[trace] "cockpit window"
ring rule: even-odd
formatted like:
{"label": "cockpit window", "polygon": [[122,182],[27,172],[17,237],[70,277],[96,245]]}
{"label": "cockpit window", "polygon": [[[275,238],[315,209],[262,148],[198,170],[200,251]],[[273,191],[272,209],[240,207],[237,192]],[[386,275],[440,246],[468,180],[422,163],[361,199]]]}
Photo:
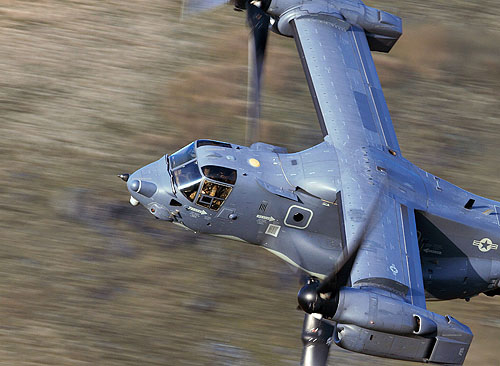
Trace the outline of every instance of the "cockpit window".
{"label": "cockpit window", "polygon": [[179,166],[180,166],[196,158],[195,147],[195,146],[194,142],[190,144],[174,153],[174,154],[170,155],[169,159],[170,163],[170,167],[172,170]]}
{"label": "cockpit window", "polygon": [[198,148],[202,146],[217,146],[227,148],[232,148],[231,144],[226,143],[212,140],[197,140],[197,146]]}
{"label": "cockpit window", "polygon": [[192,202],[194,201],[197,192],[201,181],[202,177],[199,170],[197,161],[193,161],[186,165],[172,171],[175,183],[177,187],[184,195],[187,198]]}
{"label": "cockpit window", "polygon": [[233,169],[210,165],[202,167],[202,171],[205,176],[209,178],[220,182],[229,184],[234,185],[236,181],[237,175],[237,171]]}
{"label": "cockpit window", "polygon": [[[230,144],[207,140],[198,140],[183,148],[169,156],[169,166],[175,187],[191,202],[195,202],[199,205],[217,211],[222,205],[233,189],[231,185],[236,184],[237,175],[237,171],[233,169],[212,165],[205,166],[200,170],[196,156],[195,145],[197,147],[210,145],[231,148]],[[206,178],[204,180],[203,174]]]}
{"label": "cockpit window", "polygon": [[229,195],[231,193],[232,187],[227,186],[223,185],[207,180],[206,179],[201,189],[197,204],[217,211],[220,207],[224,201]]}

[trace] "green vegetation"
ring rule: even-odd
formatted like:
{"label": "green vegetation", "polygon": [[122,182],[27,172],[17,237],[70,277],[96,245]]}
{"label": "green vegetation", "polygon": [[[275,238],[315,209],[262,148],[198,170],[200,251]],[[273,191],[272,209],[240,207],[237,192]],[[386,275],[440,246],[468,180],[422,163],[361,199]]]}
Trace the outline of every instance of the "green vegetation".
{"label": "green vegetation", "polygon": [[[247,32],[243,16],[228,7],[179,23],[179,3],[168,0],[128,1],[66,0],[4,1],[0,7],[0,38],[2,43],[0,94],[1,137],[0,249],[0,361],[7,365],[295,365],[300,357],[300,330],[303,314],[295,309],[298,280],[286,264],[262,250],[229,241],[198,236],[152,218],[144,209],[129,207],[125,186],[114,174],[130,172],[200,137],[244,143]],[[390,54],[375,58],[404,155],[421,167],[474,192],[500,201],[498,157],[500,114],[497,92],[500,88],[499,27],[500,4],[492,1],[473,3],[464,0],[421,2],[387,0],[369,3],[405,17],[405,34]],[[292,41],[272,34],[267,61],[263,105],[263,140],[298,151],[322,140],[301,67]],[[460,301],[428,304],[435,312],[449,313],[472,327],[475,337],[466,365],[495,365],[498,361],[500,299],[480,296],[467,303]],[[406,363],[369,358],[332,348],[330,363],[396,365]]]}

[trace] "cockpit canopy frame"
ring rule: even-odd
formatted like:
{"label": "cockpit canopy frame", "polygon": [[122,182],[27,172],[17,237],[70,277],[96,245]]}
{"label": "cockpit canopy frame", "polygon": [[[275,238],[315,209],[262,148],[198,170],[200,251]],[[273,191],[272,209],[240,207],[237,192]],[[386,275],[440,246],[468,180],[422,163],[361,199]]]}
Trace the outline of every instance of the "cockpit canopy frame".
{"label": "cockpit canopy frame", "polygon": [[230,144],[209,140],[197,140],[174,153],[168,157],[168,165],[176,190],[180,191],[189,201],[206,208],[217,211],[228,197],[236,183],[237,177],[237,170],[217,165],[206,165],[200,168],[197,159],[196,147],[212,145],[231,148]]}

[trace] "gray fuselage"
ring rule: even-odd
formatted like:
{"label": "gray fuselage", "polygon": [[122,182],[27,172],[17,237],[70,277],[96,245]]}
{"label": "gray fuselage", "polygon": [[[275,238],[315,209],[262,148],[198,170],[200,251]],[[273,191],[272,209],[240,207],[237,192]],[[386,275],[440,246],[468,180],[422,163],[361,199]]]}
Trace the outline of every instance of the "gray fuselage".
{"label": "gray fuselage", "polygon": [[[313,276],[323,278],[332,270],[332,264],[343,251],[343,236],[337,201],[337,193],[341,190],[336,152],[326,137],[323,143],[303,151],[289,154],[284,149],[259,142],[249,147],[199,140],[171,156],[167,155],[132,174],[128,182],[130,194],[158,218],[179,224],[196,232],[227,237],[260,246]],[[365,161],[368,179],[375,174],[384,176],[391,188],[403,194],[410,207],[416,207],[416,220],[423,276],[427,299],[468,298],[491,289],[500,277],[500,251],[497,244],[500,240],[500,203],[472,194],[420,169],[400,156],[388,156],[387,151],[371,151],[370,155],[381,157]],[[213,176],[209,169],[223,170],[221,177]],[[190,148],[188,158],[177,159],[177,155],[185,153],[186,148]],[[463,207],[470,199],[475,200],[471,207]],[[157,188],[147,192],[148,183]],[[143,188],[131,187],[134,181]],[[227,173],[231,172],[235,175],[228,180]],[[183,176],[183,182],[176,180],[176,176]],[[172,166],[176,158],[181,164]],[[191,175],[192,183],[186,180]]]}

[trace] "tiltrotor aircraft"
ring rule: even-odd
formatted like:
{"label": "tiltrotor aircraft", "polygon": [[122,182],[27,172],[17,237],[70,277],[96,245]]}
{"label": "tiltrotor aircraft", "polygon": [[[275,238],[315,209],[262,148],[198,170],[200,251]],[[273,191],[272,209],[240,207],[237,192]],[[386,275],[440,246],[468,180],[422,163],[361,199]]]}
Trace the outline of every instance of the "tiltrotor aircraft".
{"label": "tiltrotor aircraft", "polygon": [[[402,34],[402,23],[400,17],[364,5],[360,0],[235,0],[235,10],[246,10],[250,29],[250,131],[255,133],[258,118],[261,75],[268,30],[295,40],[324,138],[323,142],[304,151],[289,153],[283,148],[257,142],[248,147],[210,140],[199,140],[130,174],[122,174],[134,205],[141,204],[157,218],[178,224],[197,232],[228,237],[263,247],[308,274],[310,278],[298,294],[298,303],[305,313],[302,338],[304,344],[302,366],[325,365],[331,343],[355,352],[403,360],[462,365],[473,337],[469,328],[449,315],[443,316],[426,310],[426,299],[466,299],[479,294],[500,295],[500,203],[473,194],[418,168],[402,156],[370,51],[388,52]],[[226,0],[191,1],[185,4],[184,17],[221,4]]]}

